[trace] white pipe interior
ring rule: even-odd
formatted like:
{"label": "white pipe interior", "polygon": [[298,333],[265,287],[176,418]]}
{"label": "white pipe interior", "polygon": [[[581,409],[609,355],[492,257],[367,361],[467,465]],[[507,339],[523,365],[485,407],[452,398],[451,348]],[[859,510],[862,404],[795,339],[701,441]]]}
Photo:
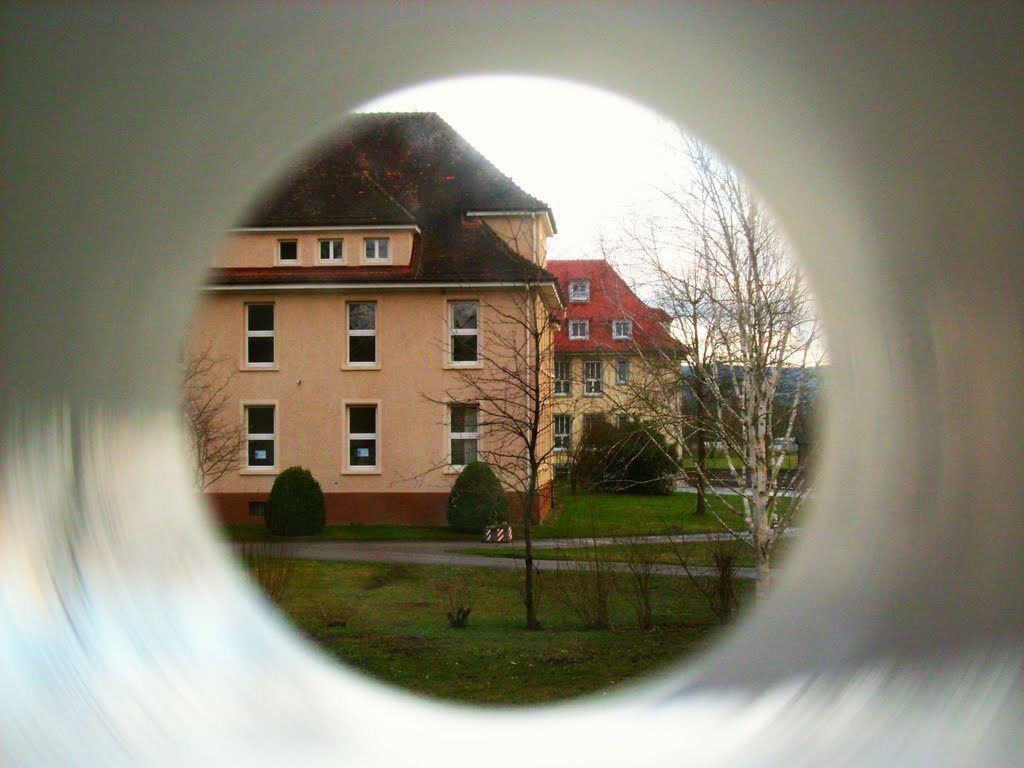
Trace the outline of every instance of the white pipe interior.
{"label": "white pipe interior", "polygon": [[[3,7],[3,77],[2,480],[0,487],[0,743],[11,764],[289,764],[601,765],[1010,764],[1020,757],[1024,621],[1022,327],[1024,158],[1018,8],[847,8],[636,5],[18,5]],[[175,413],[176,359],[197,285],[212,249],[252,194],[353,106],[391,89],[434,78],[500,70],[586,81],[636,98],[713,143],[759,187],[784,221],[808,267],[828,331],[833,369],[827,455],[812,525],[770,599],[706,656],[619,695],[538,710],[485,711],[427,702],[367,680],[325,660],[258,604],[226,561],[191,490]]]}

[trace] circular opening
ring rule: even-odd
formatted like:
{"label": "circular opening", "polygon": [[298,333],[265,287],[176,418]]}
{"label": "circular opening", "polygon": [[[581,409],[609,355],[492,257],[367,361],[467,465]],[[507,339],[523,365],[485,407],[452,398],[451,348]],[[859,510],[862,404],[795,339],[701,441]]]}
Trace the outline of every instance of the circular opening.
{"label": "circular opening", "polygon": [[[185,400],[196,479],[252,577],[293,623],[329,653],[386,681],[446,699],[493,704],[538,704],[602,691],[700,652],[748,606],[769,596],[773,574],[797,540],[812,487],[817,413],[822,409],[825,352],[812,297],[779,225],[747,183],[705,145],[636,103],[597,89],[534,77],[478,77],[423,85],[367,103],[253,200],[215,259],[187,342]],[[545,121],[497,107],[533,102],[552,105]]]}

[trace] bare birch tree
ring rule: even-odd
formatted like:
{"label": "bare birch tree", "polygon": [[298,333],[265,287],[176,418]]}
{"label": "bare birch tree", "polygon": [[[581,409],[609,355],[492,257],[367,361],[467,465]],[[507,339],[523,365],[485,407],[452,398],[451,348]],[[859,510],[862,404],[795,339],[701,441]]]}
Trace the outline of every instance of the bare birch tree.
{"label": "bare birch tree", "polygon": [[190,440],[190,452],[194,463],[196,488],[202,491],[239,465],[246,442],[239,416],[231,414],[231,401],[228,394],[233,372],[225,359],[214,356],[210,345],[186,355],[183,372],[182,407]]}
{"label": "bare birch tree", "polygon": [[[775,449],[776,441],[791,443],[796,419],[807,393],[809,373],[818,363],[820,332],[807,284],[775,222],[738,174],[695,140],[687,140],[684,153],[692,170],[689,186],[663,192],[665,215],[648,217],[632,227],[623,243],[657,303],[673,317],[673,327],[687,348],[677,377],[689,408],[676,411],[648,396],[644,406],[661,413],[693,462],[701,501],[706,488],[716,493],[723,504],[745,520],[744,540],[754,548],[759,597],[771,588],[771,554],[802,503],[805,486],[800,470],[782,471],[786,453]],[[735,495],[721,493],[706,465],[709,442],[723,450]]]}

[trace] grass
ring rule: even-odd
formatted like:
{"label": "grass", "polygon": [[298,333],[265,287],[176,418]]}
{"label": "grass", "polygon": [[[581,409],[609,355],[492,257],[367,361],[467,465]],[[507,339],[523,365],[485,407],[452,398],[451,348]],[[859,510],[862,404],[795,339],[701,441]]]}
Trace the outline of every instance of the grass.
{"label": "grass", "polygon": [[[677,659],[704,649],[720,628],[688,579],[655,576],[653,589],[656,629],[645,633],[635,628],[631,607],[620,596],[613,605],[614,631],[581,630],[575,617],[555,599],[557,574],[541,574],[542,593],[539,615],[544,629],[527,631],[516,583],[521,573],[490,569],[445,569],[441,567],[297,561],[291,585],[279,605],[296,626],[328,654],[376,678],[428,696],[480,704],[536,704],[599,692],[644,674],[653,673]],[[445,573],[460,580],[474,597],[468,628],[451,629],[444,615],[444,598],[437,586]]]}
{"label": "grass", "polygon": [[[567,483],[557,483],[555,490],[555,508],[544,523],[534,527],[534,536],[538,538],[567,538],[597,536],[659,535],[667,533],[697,533],[723,531],[723,527],[710,511],[699,517],[695,514],[697,496],[693,493],[676,493],[664,496],[586,493],[572,494]],[[413,540],[424,541],[474,541],[480,537],[455,533],[444,527],[384,525],[328,525],[320,535],[307,537],[277,537],[268,533],[263,525],[221,525],[222,534],[230,541],[323,541],[340,540],[373,541]],[[721,499],[709,493],[707,497],[707,505],[735,530],[746,529],[742,519],[730,511]]]}
{"label": "grass", "polygon": [[[642,546],[654,563],[678,565],[677,547],[680,555],[684,557],[689,565],[699,567],[713,567],[713,554],[716,544],[700,541],[690,541],[677,544],[646,544]],[[588,546],[548,548],[534,548],[534,558],[542,560],[594,560],[598,555],[608,562],[627,562],[631,559],[629,547],[622,545],[602,545],[597,549]],[[470,554],[494,557],[523,558],[522,547],[504,548],[499,549],[483,547],[458,551],[462,554]],[[754,553],[750,546],[736,542],[735,550],[737,554],[736,567],[754,567]],[[781,564],[792,542],[783,539],[775,548],[772,560],[773,566]],[[726,546],[731,546],[731,542],[723,542]]]}
{"label": "grass", "polygon": [[[582,493],[573,496],[567,484],[558,484],[556,488],[556,508],[544,523],[534,528],[536,538],[567,538],[597,536],[661,535],[668,533],[697,533],[723,531],[723,527],[710,511],[699,517],[695,514],[697,497],[695,493],[676,493],[664,496]],[[745,528],[742,519],[729,511],[722,500],[709,494],[707,498],[707,505],[730,525],[740,530]]]}

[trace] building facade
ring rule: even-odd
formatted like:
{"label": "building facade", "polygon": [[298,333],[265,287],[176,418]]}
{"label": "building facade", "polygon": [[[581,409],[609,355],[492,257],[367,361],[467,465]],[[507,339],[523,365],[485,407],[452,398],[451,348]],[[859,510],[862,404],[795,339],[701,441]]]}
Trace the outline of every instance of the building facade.
{"label": "building facade", "polygon": [[560,323],[554,341],[552,434],[556,451],[562,458],[555,464],[567,464],[580,437],[591,420],[599,419],[621,423],[630,419],[647,419],[654,413],[665,414],[663,403],[678,401],[678,364],[684,347],[669,331],[670,316],[663,310],[651,307],[639,298],[606,260],[551,260],[546,267],[558,279],[565,304],[564,321]]}
{"label": "building facade", "polygon": [[[503,351],[515,349],[508,324],[495,321],[525,312],[544,317],[561,309],[556,278],[545,269],[547,239],[555,232],[551,209],[515,185],[434,113],[356,115],[339,135],[305,157],[296,170],[256,204],[230,234],[211,271],[188,341],[189,354],[205,354],[222,363],[227,403],[243,429],[241,462],[205,490],[222,522],[258,523],[275,477],[288,466],[301,465],[312,472],[325,492],[328,523],[444,524],[447,495],[462,465],[498,452],[496,433],[480,416],[487,383],[504,364]],[[551,468],[543,469],[537,518],[550,507]],[[517,486],[507,467],[506,487]]]}

